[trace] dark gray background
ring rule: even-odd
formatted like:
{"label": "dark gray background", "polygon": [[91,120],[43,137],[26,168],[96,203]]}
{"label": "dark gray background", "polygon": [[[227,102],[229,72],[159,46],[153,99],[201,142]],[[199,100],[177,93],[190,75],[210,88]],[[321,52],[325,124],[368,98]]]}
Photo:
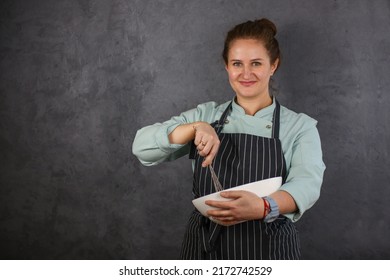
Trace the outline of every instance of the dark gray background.
{"label": "dark gray background", "polygon": [[376,1],[312,1],[227,1],[66,0],[62,1],[46,0],[33,1],[2,0],[0,6],[0,130],[0,246],[0,256],[4,259],[174,259],[178,257],[186,221],[191,209],[191,165],[187,158],[153,167],[143,167],[131,153],[131,146],[136,130],[145,125],[163,121],[202,102],[210,101],[225,102],[233,97],[220,55],[226,32],[236,24],[249,19],[268,17],[278,25],[278,36],[283,55],[282,65],[275,77],[281,104],[299,112],[304,112],[317,119],[327,168],[320,200],[297,224],[301,233],[302,249],[305,259],[390,259],[389,205],[390,191],[389,185],[390,29],[390,5],[388,0]]}

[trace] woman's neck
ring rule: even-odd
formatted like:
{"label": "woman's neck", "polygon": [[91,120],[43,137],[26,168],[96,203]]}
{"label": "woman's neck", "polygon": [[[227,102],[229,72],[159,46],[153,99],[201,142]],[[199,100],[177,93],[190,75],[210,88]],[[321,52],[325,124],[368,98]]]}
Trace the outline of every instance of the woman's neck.
{"label": "woman's neck", "polygon": [[237,104],[241,106],[244,110],[247,115],[251,115],[252,116],[262,109],[272,105],[273,101],[272,96],[271,98],[268,94],[268,98],[254,99],[249,99],[241,98],[237,96],[236,99]]}

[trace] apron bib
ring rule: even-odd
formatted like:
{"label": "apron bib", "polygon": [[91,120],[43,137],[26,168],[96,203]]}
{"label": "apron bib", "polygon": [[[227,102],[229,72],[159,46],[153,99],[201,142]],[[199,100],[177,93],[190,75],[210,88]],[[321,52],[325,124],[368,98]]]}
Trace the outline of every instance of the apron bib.
{"label": "apron bib", "polygon": [[[191,214],[187,227],[182,247],[181,254],[181,259],[292,259],[300,259],[299,236],[294,224],[287,218],[281,215],[273,223],[265,223],[261,220],[254,220],[243,222],[229,227],[218,225],[195,210]],[[226,109],[219,120],[211,124],[215,129],[221,143],[217,154],[212,164],[220,182],[225,189],[269,178],[281,176],[284,184],[286,177],[286,169],[284,156],[279,138],[280,112],[280,105],[275,99],[276,105],[273,116],[272,139],[248,134],[238,133],[227,134],[221,132],[229,114],[232,108],[232,102]],[[195,160],[193,179],[193,193],[195,198],[215,192],[211,175],[208,168],[201,167],[203,159],[197,152],[195,145],[191,144],[190,158]]]}

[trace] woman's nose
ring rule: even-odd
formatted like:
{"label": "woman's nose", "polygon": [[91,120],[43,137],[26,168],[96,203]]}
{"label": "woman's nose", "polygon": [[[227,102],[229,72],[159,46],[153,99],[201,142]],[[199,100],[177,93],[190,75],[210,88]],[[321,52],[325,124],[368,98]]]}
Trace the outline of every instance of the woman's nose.
{"label": "woman's nose", "polygon": [[247,66],[243,67],[243,74],[242,72],[243,78],[248,79],[250,78],[252,71],[251,67],[250,66]]}

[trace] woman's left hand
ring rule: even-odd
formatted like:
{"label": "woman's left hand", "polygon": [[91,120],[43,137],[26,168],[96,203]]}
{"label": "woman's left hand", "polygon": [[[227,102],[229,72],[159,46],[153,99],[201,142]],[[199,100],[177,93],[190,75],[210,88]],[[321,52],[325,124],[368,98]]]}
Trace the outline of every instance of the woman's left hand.
{"label": "woman's left hand", "polygon": [[221,201],[209,200],[205,202],[207,205],[215,207],[220,209],[206,211],[207,213],[212,219],[217,220],[221,224],[226,226],[233,225],[246,220],[252,220],[259,219],[263,218],[264,206],[262,199],[255,194],[247,191],[225,191],[221,193],[221,197],[233,199],[229,201]]}

